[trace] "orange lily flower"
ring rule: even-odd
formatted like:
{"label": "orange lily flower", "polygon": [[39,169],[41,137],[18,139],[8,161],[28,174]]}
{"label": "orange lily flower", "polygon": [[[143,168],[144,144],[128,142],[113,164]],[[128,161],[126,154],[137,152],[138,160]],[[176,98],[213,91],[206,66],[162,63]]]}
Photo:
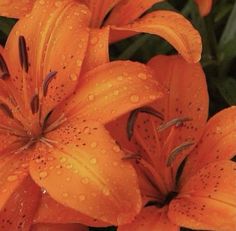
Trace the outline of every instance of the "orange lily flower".
{"label": "orange lily flower", "polygon": [[[86,60],[84,68],[87,71],[104,62],[108,62],[108,47],[109,41],[114,42],[138,33],[148,33],[160,36],[166,40],[175,47],[178,52],[189,62],[197,62],[200,60],[202,47],[201,43],[201,39],[198,31],[194,29],[190,22],[180,14],[172,11],[159,10],[142,16],[152,5],[163,0],[106,0],[108,1],[100,0],[68,0],[68,2],[82,2],[88,6],[92,14],[90,22],[90,37],[88,47],[86,54]],[[41,3],[43,6],[48,0],[41,0],[27,1],[21,0],[16,3],[14,2],[0,3],[0,10],[2,15],[13,17],[21,17],[31,10],[35,2]],[[58,4],[62,1],[57,1],[56,4]]]}
{"label": "orange lily flower", "polygon": [[[126,159],[132,161],[139,174],[140,185],[143,196],[143,208],[140,213],[132,223],[119,227],[117,231],[164,231],[176,231],[183,227],[200,230],[207,230],[230,231],[236,230],[236,163],[229,160],[236,154],[236,146],[235,142],[236,134],[236,107],[232,107],[217,114],[206,123],[208,108],[208,97],[205,77],[200,64],[188,64],[180,56],[157,56],[148,63],[155,71],[157,79],[163,84],[167,91],[167,96],[150,105],[153,109],[161,111],[164,116],[164,122],[150,114],[154,111],[149,108],[138,110],[144,112],[133,118],[134,112],[129,117],[125,116],[108,126],[110,130],[127,152]],[[129,125],[136,121],[134,128],[128,126],[128,134],[133,136],[131,144],[124,140],[125,126],[121,124],[127,124],[127,117]],[[183,170],[181,163],[186,157],[188,157]],[[121,129],[118,133],[116,129]]]}
{"label": "orange lily flower", "polygon": [[[106,123],[129,111],[148,103],[162,96],[161,90],[158,83],[152,78],[152,70],[145,65],[134,62],[124,61],[111,62],[100,66],[82,75],[80,73],[87,46],[89,33],[88,26],[90,15],[87,7],[73,1],[63,1],[49,0],[43,6],[41,1],[36,2],[34,8],[30,14],[19,20],[10,34],[4,49],[0,47],[0,137],[2,141],[0,149],[0,164],[1,168],[0,177],[0,214],[9,224],[13,222],[14,226],[10,226],[11,230],[16,230],[19,224],[24,225],[24,231],[28,230],[41,200],[41,189],[44,196],[46,192],[58,203],[64,206],[65,210],[69,208],[82,213],[90,217],[112,224],[120,224],[128,222],[140,211],[141,200],[135,171],[131,165],[122,161],[123,153],[104,127]],[[13,204],[19,204],[17,210],[21,216],[11,210]],[[76,220],[70,223],[80,222],[78,212]],[[15,203],[16,199],[23,202]],[[63,219],[59,223],[64,223]]]}

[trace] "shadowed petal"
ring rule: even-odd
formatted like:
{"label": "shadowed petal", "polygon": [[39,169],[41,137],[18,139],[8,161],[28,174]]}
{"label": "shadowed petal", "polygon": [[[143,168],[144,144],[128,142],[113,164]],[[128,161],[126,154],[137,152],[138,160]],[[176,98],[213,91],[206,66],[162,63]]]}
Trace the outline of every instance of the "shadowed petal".
{"label": "shadowed petal", "polygon": [[1,0],[0,5],[0,15],[2,16],[14,18],[20,18],[24,16],[32,10],[33,6],[33,5],[36,0],[16,0],[18,1],[12,0]]}
{"label": "shadowed petal", "polygon": [[139,215],[138,215],[132,223],[122,226],[118,227],[118,231],[148,231],[165,231],[163,230],[170,231],[178,231],[179,227],[175,225],[169,220],[167,216],[167,212],[168,208],[166,207],[162,208],[158,208],[154,206],[150,206],[150,207],[143,208]]}
{"label": "shadowed petal", "polygon": [[35,224],[39,223],[43,223],[56,224],[78,223],[81,223],[88,226],[99,227],[103,227],[111,225],[106,223],[105,223],[85,215],[77,211],[70,208],[66,207],[52,199],[48,194],[43,194],[39,209],[38,209],[37,213],[34,218],[34,222]]}
{"label": "shadowed petal", "polygon": [[137,178],[134,170],[130,164],[122,160],[123,154],[120,149],[110,137],[105,129],[99,124],[95,122],[88,122],[85,120],[81,121],[77,119],[73,121],[67,121],[66,125],[46,135],[46,138],[55,141],[52,148],[39,144],[35,158],[30,164],[30,172],[34,180],[41,186],[45,188],[51,197],[64,205],[69,207],[94,218],[113,224],[122,224],[131,221],[135,215],[139,212],[141,204],[141,200],[138,188]]}
{"label": "shadowed petal", "polygon": [[193,229],[228,231],[234,231],[236,227],[236,163],[229,161],[218,161],[207,165],[201,169],[192,177],[187,181],[180,190],[179,196],[170,203],[169,214],[169,218],[176,224]]}
{"label": "shadowed petal", "polygon": [[93,69],[98,66],[106,63],[109,62],[109,42],[110,28],[108,27],[104,27],[100,29],[93,29],[95,28],[90,29],[88,45],[83,64],[82,71],[84,73]]}
{"label": "shadowed petal", "polygon": [[16,231],[14,230],[28,231],[32,223],[35,212],[37,209],[40,201],[41,195],[41,191],[39,187],[34,183],[30,177],[27,177],[17,188],[15,192],[11,196],[0,212],[0,219],[1,223],[0,228],[1,231]]}
{"label": "shadowed petal", "polygon": [[30,231],[87,231],[90,230],[86,227],[82,225],[78,224],[37,224],[32,227]]}
{"label": "shadowed petal", "polygon": [[[201,52],[202,48],[200,35],[199,35],[198,31],[194,29],[190,22],[180,14],[170,11],[159,10],[148,14],[132,23],[124,26],[112,26],[111,28],[115,30],[128,31],[132,31],[140,33],[143,32],[153,34],[160,36],[169,42],[188,62],[195,63],[199,61],[201,56]],[[116,41],[116,37],[113,37],[111,33],[111,40],[112,42]]]}

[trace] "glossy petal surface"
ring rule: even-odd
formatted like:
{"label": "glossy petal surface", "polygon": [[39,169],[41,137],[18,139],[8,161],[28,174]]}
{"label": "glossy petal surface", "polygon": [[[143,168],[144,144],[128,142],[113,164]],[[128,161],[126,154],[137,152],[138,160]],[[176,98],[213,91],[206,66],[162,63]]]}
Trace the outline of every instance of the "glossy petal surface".
{"label": "glossy petal surface", "polygon": [[150,206],[150,207],[143,208],[141,212],[135,219],[132,223],[122,226],[118,227],[118,231],[148,231],[165,231],[163,230],[170,231],[178,231],[179,227],[171,223],[172,222],[168,219],[167,214],[168,207],[160,208],[158,208],[154,206]]}
{"label": "glossy petal surface", "polygon": [[211,118],[208,122],[206,127],[205,127],[203,135],[198,145],[192,152],[187,161],[182,175],[181,184],[182,184],[198,170],[207,164],[219,160],[229,160],[235,156],[236,150],[235,137],[236,139],[236,119],[235,117],[236,109],[234,106],[221,111]]}
{"label": "glossy petal surface", "polygon": [[39,145],[34,159],[30,164],[30,172],[34,180],[41,186],[46,189],[50,196],[62,204],[94,218],[113,224],[121,224],[130,221],[139,211],[141,205],[141,201],[135,172],[130,164],[122,160],[123,154],[120,149],[110,137],[105,129],[99,124],[95,122],[88,122],[85,120],[81,121],[77,119],[73,121],[69,121],[63,126],[48,134],[46,138],[54,141],[54,146],[50,148],[44,145]]}
{"label": "glossy petal surface", "polygon": [[[198,31],[194,29],[190,22],[180,14],[170,11],[159,10],[148,14],[132,23],[125,26],[115,27],[116,26],[111,27],[115,30],[128,31],[132,31],[140,33],[143,32],[157,35],[163,38],[169,42],[188,62],[195,63],[199,61],[201,56],[201,52],[202,48],[200,35],[199,35]],[[111,35],[111,41],[116,41],[116,38]]]}
{"label": "glossy petal surface", "polygon": [[81,77],[77,91],[74,97],[68,101],[65,111],[66,116],[73,116],[77,115],[81,118],[86,118],[98,121],[104,124],[113,120],[119,116],[125,113],[162,97],[161,86],[153,79],[152,72],[148,67],[142,64],[128,61],[116,61],[100,66]]}
{"label": "glossy petal surface", "polygon": [[1,0],[0,5],[0,15],[2,16],[14,18],[20,18],[24,16],[32,10],[33,6],[33,5],[36,0],[16,0],[18,1],[12,0]]}
{"label": "glossy petal surface", "polygon": [[192,177],[189,180],[180,190],[179,196],[170,203],[169,218],[175,223],[181,226],[188,227],[192,229],[228,231],[232,231],[236,229],[236,164],[231,161],[218,161],[207,165],[201,169]]}

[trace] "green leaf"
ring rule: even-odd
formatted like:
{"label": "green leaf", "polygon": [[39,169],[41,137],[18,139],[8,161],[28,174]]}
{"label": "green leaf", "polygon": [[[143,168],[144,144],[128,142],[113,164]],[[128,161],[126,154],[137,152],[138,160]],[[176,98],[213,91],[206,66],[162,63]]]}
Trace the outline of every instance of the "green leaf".
{"label": "green leaf", "polygon": [[219,56],[221,61],[225,59],[230,60],[234,58],[235,56],[236,58],[236,45],[235,47],[236,39],[236,35],[234,38],[230,40],[225,44],[223,45],[225,46],[218,48],[220,49],[219,52]]}
{"label": "green leaf", "polygon": [[217,87],[219,90],[222,96],[229,105],[236,105],[236,80],[232,78],[228,78],[223,81],[220,81],[216,82]]}
{"label": "green leaf", "polygon": [[221,47],[225,44],[227,43],[234,38],[235,38],[236,34],[236,1],[234,5],[234,6],[228,20],[225,28],[221,37],[220,42],[220,47]]}
{"label": "green leaf", "polygon": [[9,35],[10,32],[12,28],[16,22],[16,21],[17,20],[3,17],[0,17],[0,31],[4,33],[5,35]]}

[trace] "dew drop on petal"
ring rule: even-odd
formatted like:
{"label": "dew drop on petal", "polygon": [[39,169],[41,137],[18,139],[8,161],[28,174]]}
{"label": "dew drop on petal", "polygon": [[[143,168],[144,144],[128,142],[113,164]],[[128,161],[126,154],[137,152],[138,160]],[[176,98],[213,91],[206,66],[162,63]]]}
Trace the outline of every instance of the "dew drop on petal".
{"label": "dew drop on petal", "polygon": [[80,201],[84,201],[86,197],[84,196],[86,195],[81,194],[80,196],[79,194],[79,199]]}
{"label": "dew drop on petal", "polygon": [[118,152],[120,152],[120,147],[118,145],[114,145],[113,147],[113,151]]}
{"label": "dew drop on petal", "polygon": [[77,79],[77,75],[76,74],[72,74],[71,73],[70,78],[72,81],[76,81]]}
{"label": "dew drop on petal", "polygon": [[89,179],[85,177],[80,181],[84,184],[88,184],[89,183]]}
{"label": "dew drop on petal", "polygon": [[44,0],[40,0],[39,3],[39,4],[44,5],[45,3],[45,1]]}
{"label": "dew drop on petal", "polygon": [[97,147],[97,143],[95,142],[93,142],[90,144],[91,148],[96,148]]}
{"label": "dew drop on petal", "polygon": [[7,181],[12,182],[17,180],[18,178],[18,176],[16,175],[11,175],[7,177]]}
{"label": "dew drop on petal", "polygon": [[91,158],[90,161],[91,164],[96,164],[97,162],[96,158]]}
{"label": "dew drop on petal", "polygon": [[146,73],[139,73],[138,76],[139,79],[146,80],[147,78],[147,77]]}
{"label": "dew drop on petal", "polygon": [[64,198],[68,197],[69,196],[67,192],[63,192],[62,195]]}
{"label": "dew drop on petal", "polygon": [[140,98],[138,95],[133,95],[130,97],[130,101],[133,103],[138,103]]}
{"label": "dew drop on petal", "polygon": [[104,188],[102,191],[105,196],[109,196],[110,194],[110,190],[108,188]]}
{"label": "dew drop on petal", "polygon": [[43,171],[39,173],[40,178],[46,178],[48,175],[49,174],[45,171]]}
{"label": "dew drop on petal", "polygon": [[91,101],[93,101],[95,98],[95,96],[91,94],[91,95],[88,96],[88,100]]}

